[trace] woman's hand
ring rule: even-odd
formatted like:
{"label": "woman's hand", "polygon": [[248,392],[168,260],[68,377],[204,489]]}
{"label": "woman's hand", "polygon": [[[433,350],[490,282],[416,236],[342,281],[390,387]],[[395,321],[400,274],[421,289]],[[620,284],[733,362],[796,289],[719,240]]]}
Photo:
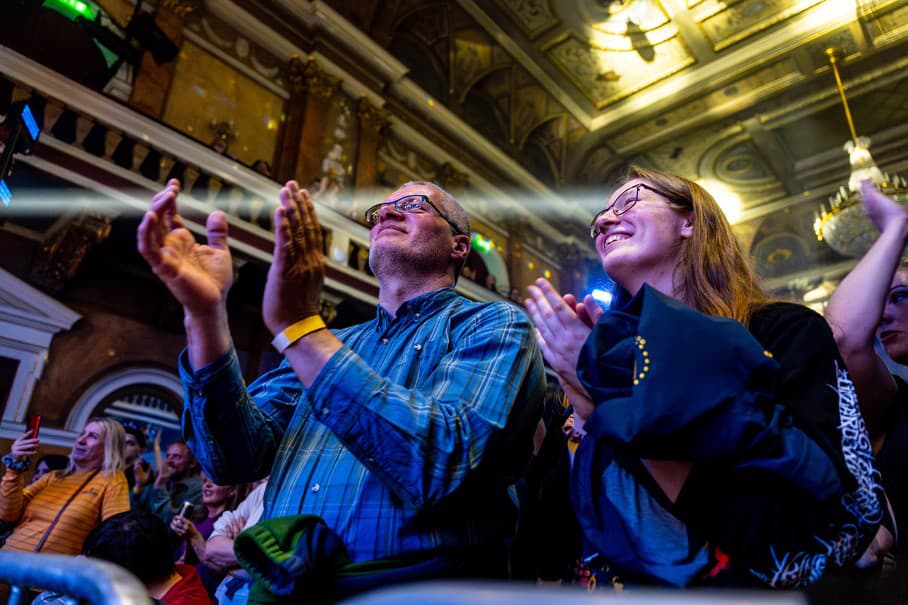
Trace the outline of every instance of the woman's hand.
{"label": "woman's hand", "polygon": [[581,349],[593,326],[602,314],[601,308],[590,297],[586,297],[583,303],[578,303],[573,295],[561,296],[547,280],[541,278],[527,288],[531,297],[524,302],[536,329],[537,340],[544,357],[555,372],[562,387],[574,407],[575,413],[582,418],[586,418],[592,411],[593,405],[588,394],[577,377],[576,368]]}
{"label": "woman's hand", "polygon": [[226,536],[232,540],[235,540],[237,535],[244,530],[246,522],[246,518],[239,515],[236,515],[230,519],[224,531]]}
{"label": "woman's hand", "polygon": [[892,229],[900,229],[905,230],[908,226],[908,209],[889,197],[880,192],[868,178],[862,181],[861,186],[862,203],[865,211],[872,223],[882,232]]}
{"label": "woman's hand", "polygon": [[190,541],[196,536],[202,537],[201,535],[193,522],[185,517],[180,515],[175,515],[172,520],[170,526],[171,530],[179,537]]}

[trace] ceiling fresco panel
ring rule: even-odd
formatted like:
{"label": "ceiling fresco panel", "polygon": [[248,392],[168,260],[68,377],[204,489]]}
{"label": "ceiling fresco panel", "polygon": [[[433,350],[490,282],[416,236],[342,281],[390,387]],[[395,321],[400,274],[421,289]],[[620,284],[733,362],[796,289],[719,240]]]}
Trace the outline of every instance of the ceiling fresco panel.
{"label": "ceiling fresco panel", "polygon": [[530,85],[519,88],[515,96],[514,137],[520,147],[534,129],[547,118],[547,106],[548,96],[542,88],[536,85]]}
{"label": "ceiling fresco panel", "polygon": [[746,76],[692,100],[684,105],[661,113],[654,118],[636,127],[617,133],[610,141],[619,149],[632,147],[652,137],[657,137],[666,130],[674,128],[684,128],[686,124],[707,119],[709,113],[719,110],[726,106],[735,107],[747,102],[741,100],[784,87],[803,76],[793,58],[787,57],[761,68]]}
{"label": "ceiling fresco panel", "polygon": [[680,37],[675,34],[658,44],[626,41],[623,48],[605,48],[571,34],[554,42],[546,49],[549,57],[562,73],[599,109],[615,103],[636,93],[694,64],[696,60]]}
{"label": "ceiling fresco panel", "polygon": [[547,31],[560,24],[560,20],[552,9],[550,0],[495,0],[499,7],[506,11],[524,32],[530,40],[534,40]]}
{"label": "ceiling fresco panel", "polygon": [[431,4],[424,7],[418,7],[400,17],[394,24],[393,28],[396,36],[401,34],[414,37],[422,41],[427,47],[436,48],[441,52],[446,48],[448,35],[448,13],[437,5]]}
{"label": "ceiling fresco panel", "polygon": [[578,172],[575,179],[576,183],[582,185],[598,185],[603,184],[603,180],[608,171],[608,169],[613,162],[614,154],[609,148],[603,145],[590,151],[585,159],[582,167]]}
{"label": "ceiling fresco panel", "polygon": [[877,8],[871,5],[880,5],[885,3],[865,0],[858,3],[858,9],[863,23],[875,46],[880,47],[908,36],[908,3],[902,2],[893,2],[884,8]]}
{"label": "ceiling fresco panel", "polygon": [[476,81],[491,71],[494,67],[494,59],[493,45],[483,33],[475,32],[459,32],[454,42],[454,53],[453,88],[463,96]]}
{"label": "ceiling fresco panel", "polygon": [[707,152],[722,141],[740,134],[742,129],[735,119],[727,119],[720,122],[711,124],[647,149],[646,156],[653,165],[663,170],[671,171],[692,178],[699,178],[707,175],[700,174],[700,168],[703,163],[703,159]]}
{"label": "ceiling fresco panel", "polygon": [[[778,186],[778,181],[767,165],[759,150],[749,138],[737,140],[724,141],[722,147],[718,148],[713,157],[712,168],[715,175],[723,182],[744,190],[753,190],[757,191]],[[748,200],[743,200],[746,205]]]}
{"label": "ceiling fresco panel", "polygon": [[[822,2],[824,0],[746,0],[715,12],[709,11],[705,14],[695,18],[699,23],[702,31],[717,52],[727,48],[803,12],[808,9]],[[706,8],[714,9],[717,5],[711,3]],[[721,2],[718,6],[725,6]]]}
{"label": "ceiling fresco panel", "polygon": [[[609,34],[615,36],[627,36],[636,32],[651,32],[669,23],[670,19],[659,0],[617,0],[607,1],[581,0],[577,6],[581,21],[587,27],[602,34]],[[569,7],[563,7],[566,13]]]}

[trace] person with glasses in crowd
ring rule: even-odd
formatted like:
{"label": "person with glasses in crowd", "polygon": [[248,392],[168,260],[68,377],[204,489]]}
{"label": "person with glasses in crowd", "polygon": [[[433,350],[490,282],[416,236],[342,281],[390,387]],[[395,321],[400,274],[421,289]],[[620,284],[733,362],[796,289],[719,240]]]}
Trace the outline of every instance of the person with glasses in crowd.
{"label": "person with glasses in crowd", "polygon": [[250,482],[270,474],[262,520],[315,515],[337,534],[352,564],[368,562],[394,571],[336,589],[349,592],[414,577],[493,575],[506,573],[506,541],[513,530],[516,510],[507,492],[531,454],[533,432],[542,412],[544,373],[531,322],[522,311],[504,302],[478,303],[459,296],[453,289],[470,249],[470,225],[465,211],[450,193],[429,182],[408,182],[364,214],[371,227],[369,264],[380,285],[375,318],[363,324],[331,332],[318,315],[326,270],[321,231],[310,195],[292,180],[281,189],[274,217],[274,257],[264,290],[263,319],[285,361],[246,387],[230,335],[226,300],[233,276],[225,215],[215,211],[207,220],[207,245],[198,244],[177,213],[178,181],[171,181],[154,199],[138,230],[138,249],[184,308],[188,345],[178,362],[186,394],[183,434],[210,478],[220,484]]}
{"label": "person with glasses in crowd", "polygon": [[872,464],[870,448],[853,389],[824,318],[803,306],[769,300],[760,289],[727,220],[713,197],[696,183],[676,175],[633,167],[589,228],[604,271],[626,292],[627,302],[604,312],[591,297],[561,296],[549,282],[538,279],[525,303],[535,323],[542,352],[556,372],[586,435],[575,454],[571,496],[585,536],[587,557],[600,581],[639,581],[678,586],[705,584],[761,584],[784,589],[808,585],[829,569],[857,562],[867,566],[883,554],[870,546],[880,524],[882,495]]}

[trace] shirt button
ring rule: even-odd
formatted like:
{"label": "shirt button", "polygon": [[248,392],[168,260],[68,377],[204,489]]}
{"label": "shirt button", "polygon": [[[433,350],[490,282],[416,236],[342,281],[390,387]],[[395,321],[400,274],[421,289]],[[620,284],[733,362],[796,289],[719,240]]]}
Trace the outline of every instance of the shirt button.
{"label": "shirt button", "polygon": [[312,492],[314,493],[318,493],[320,489],[320,486],[317,482],[311,489]]}
{"label": "shirt button", "polygon": [[321,409],[321,413],[324,417],[325,416],[329,415],[329,408],[325,407],[324,407]]}
{"label": "shirt button", "polygon": [[414,349],[418,351],[419,351],[422,349],[422,345],[418,343],[414,345]]}
{"label": "shirt button", "polygon": [[375,463],[375,459],[371,457],[367,459],[367,460],[369,464],[373,464]]}
{"label": "shirt button", "polygon": [[390,341],[386,338],[382,338],[381,341],[382,344],[388,344],[389,342]]}
{"label": "shirt button", "polygon": [[420,312],[419,314],[418,312],[414,314],[415,318],[420,318]]}

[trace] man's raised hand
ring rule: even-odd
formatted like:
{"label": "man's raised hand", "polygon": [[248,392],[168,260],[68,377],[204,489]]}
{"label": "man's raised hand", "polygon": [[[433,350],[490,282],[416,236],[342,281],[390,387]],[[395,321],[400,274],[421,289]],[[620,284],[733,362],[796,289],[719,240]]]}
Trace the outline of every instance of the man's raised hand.
{"label": "man's raised hand", "polygon": [[263,319],[270,331],[276,334],[295,322],[317,314],[319,310],[326,263],[322,252],[323,240],[321,228],[316,217],[313,202],[307,190],[301,189],[295,181],[289,181],[280,191],[280,204],[274,213],[274,259],[269,271],[263,301]]}
{"label": "man's raised hand", "polygon": [[171,179],[165,188],[155,196],[138,229],[138,249],[155,273],[184,307],[188,315],[202,317],[217,313],[223,308],[233,277],[231,256],[227,244],[227,221],[223,212],[216,211],[209,215],[206,224],[208,245],[197,243],[177,212],[176,200],[180,189],[179,181]]}

